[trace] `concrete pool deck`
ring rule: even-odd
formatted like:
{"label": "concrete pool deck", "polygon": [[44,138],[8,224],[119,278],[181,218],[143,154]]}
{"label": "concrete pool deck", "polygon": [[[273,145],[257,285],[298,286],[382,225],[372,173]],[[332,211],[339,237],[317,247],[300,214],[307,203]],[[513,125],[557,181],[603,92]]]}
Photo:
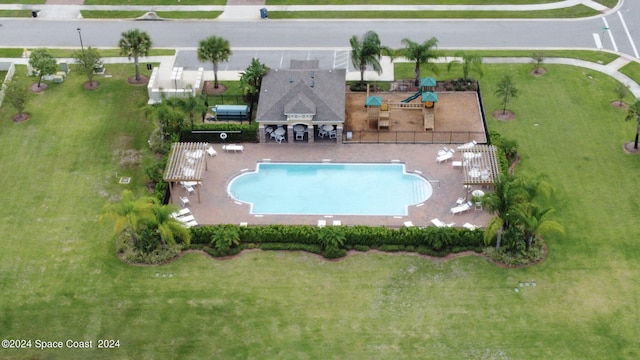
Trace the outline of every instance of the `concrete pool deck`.
{"label": "concrete pool deck", "polygon": [[[465,213],[453,216],[448,210],[456,205],[456,199],[466,195],[461,168],[453,169],[450,161],[440,164],[436,162],[436,153],[443,145],[402,144],[244,144],[244,152],[224,152],[220,144],[213,145],[218,155],[208,159],[208,171],[205,171],[200,193],[200,204],[196,193],[189,196],[191,210],[198,224],[238,224],[244,221],[250,225],[281,224],[317,225],[318,220],[325,219],[329,225],[334,220],[340,220],[343,225],[362,225],[396,227],[401,227],[405,221],[410,221],[417,226],[431,225],[431,219],[438,218],[446,223],[455,222],[457,227],[467,223],[486,227],[492,216],[485,211],[472,209]],[[227,193],[227,185],[236,176],[244,171],[254,171],[258,162],[268,159],[274,162],[321,162],[327,158],[332,162],[367,162],[390,163],[393,159],[405,163],[407,172],[419,171],[433,185],[433,195],[421,206],[409,206],[408,216],[399,217],[387,216],[343,216],[327,217],[320,215],[270,215],[258,216],[249,213],[249,205],[235,202]],[[177,183],[174,187],[174,203],[179,204],[178,196],[186,196],[186,191]],[[286,189],[264,189],[264,191],[286,191]],[[458,159],[460,155],[457,151],[453,159]]]}

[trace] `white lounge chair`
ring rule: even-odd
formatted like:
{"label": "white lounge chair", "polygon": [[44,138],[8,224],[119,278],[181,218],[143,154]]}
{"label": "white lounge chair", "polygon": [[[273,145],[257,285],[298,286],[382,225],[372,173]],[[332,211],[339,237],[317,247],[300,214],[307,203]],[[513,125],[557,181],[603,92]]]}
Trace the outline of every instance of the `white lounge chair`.
{"label": "white lounge chair", "polygon": [[432,224],[437,227],[446,227],[446,224],[439,219],[437,218],[435,218],[431,220]]}
{"label": "white lounge chair", "polygon": [[190,227],[198,226],[198,223],[194,220],[195,221],[186,222],[188,223],[183,223],[183,226],[187,228],[192,228]]}
{"label": "white lounge chair", "polygon": [[436,158],[436,161],[439,163],[445,162],[448,160],[453,158],[453,156],[454,152],[451,150],[449,151],[443,155]]}
{"label": "white lounge chair", "polygon": [[186,223],[195,220],[195,219],[193,215],[184,215],[186,216],[182,216],[175,218],[181,222]]}
{"label": "white lounge chair", "polygon": [[180,197],[180,202],[181,200],[182,206],[183,208],[190,204],[190,202],[188,198],[189,197]]}
{"label": "white lounge chair", "polygon": [[450,149],[446,147],[444,147],[438,151],[437,156],[441,156],[446,154]]}
{"label": "white lounge chair", "polygon": [[183,208],[178,211],[171,214],[170,216],[174,217],[175,218],[188,215],[191,215],[191,213],[190,209],[186,208]]}
{"label": "white lounge chair", "polygon": [[405,221],[404,224],[405,227],[412,227],[415,225],[411,222],[413,221]]}
{"label": "white lounge chair", "polygon": [[230,144],[226,145],[223,145],[223,150],[225,150],[225,152],[231,152],[229,151],[236,152],[243,152],[244,148],[242,145]]}
{"label": "white lounge chair", "polygon": [[455,160],[457,161],[452,161],[452,168],[461,168],[463,166],[463,162],[461,161],[459,161]]}
{"label": "white lounge chair", "polygon": [[456,148],[459,150],[465,150],[473,148],[477,143],[475,140],[472,140],[472,141],[461,145]]}
{"label": "white lounge chair", "polygon": [[241,227],[247,227],[248,225],[248,223],[246,222],[240,222],[239,225]]}
{"label": "white lounge chair", "polygon": [[456,205],[461,205],[467,200],[463,197],[459,197],[456,201]]}
{"label": "white lounge chair", "polygon": [[468,229],[470,230],[474,230],[478,228],[479,228],[479,226],[468,223],[464,223],[466,224],[463,224],[463,227]]}
{"label": "white lounge chair", "polygon": [[326,220],[318,220],[317,226],[320,227],[325,227],[326,225]]}
{"label": "white lounge chair", "polygon": [[210,157],[212,157],[216,156],[217,152],[216,153],[215,149],[211,146],[210,145],[206,151]]}
{"label": "white lounge chair", "polygon": [[450,213],[454,215],[462,213],[470,210],[471,209],[473,204],[470,201],[463,204],[450,209]]}
{"label": "white lounge chair", "polygon": [[341,220],[333,220],[333,226],[341,226],[342,224],[341,225]]}

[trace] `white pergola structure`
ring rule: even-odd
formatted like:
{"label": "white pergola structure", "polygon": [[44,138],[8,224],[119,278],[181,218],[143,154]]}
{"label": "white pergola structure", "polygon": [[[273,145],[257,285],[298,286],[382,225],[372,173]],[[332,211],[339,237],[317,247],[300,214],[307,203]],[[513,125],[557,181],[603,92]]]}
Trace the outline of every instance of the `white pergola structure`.
{"label": "white pergola structure", "polygon": [[[203,177],[203,169],[208,171],[208,166],[205,151],[208,145],[207,143],[173,143],[163,177],[165,181],[169,183],[170,197],[171,202],[173,199],[173,183],[178,182],[188,182],[201,184]],[[200,187],[197,185],[198,202],[200,202]]]}
{"label": "white pergola structure", "polygon": [[464,176],[464,185],[471,185],[490,186],[494,184],[499,174],[499,169],[496,155],[497,153],[497,148],[492,145],[481,145],[477,144],[469,148],[461,150],[462,162],[462,168]]}

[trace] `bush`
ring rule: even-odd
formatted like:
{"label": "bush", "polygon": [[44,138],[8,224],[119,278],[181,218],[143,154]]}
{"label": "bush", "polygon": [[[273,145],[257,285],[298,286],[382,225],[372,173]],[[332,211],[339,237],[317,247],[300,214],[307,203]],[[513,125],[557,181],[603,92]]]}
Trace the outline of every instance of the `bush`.
{"label": "bush", "polygon": [[334,259],[343,257],[347,255],[347,251],[345,249],[333,248],[329,248],[322,253],[322,256],[328,259]]}

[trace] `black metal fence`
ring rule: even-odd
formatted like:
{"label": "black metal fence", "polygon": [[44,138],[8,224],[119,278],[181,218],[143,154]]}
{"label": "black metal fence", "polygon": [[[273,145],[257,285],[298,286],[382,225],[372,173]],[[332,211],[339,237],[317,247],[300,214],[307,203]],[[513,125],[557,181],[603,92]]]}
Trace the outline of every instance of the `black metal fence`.
{"label": "black metal fence", "polygon": [[343,135],[343,143],[382,143],[405,144],[460,144],[469,142],[475,140],[482,143],[485,138],[485,132],[471,131],[412,131],[346,131]]}

